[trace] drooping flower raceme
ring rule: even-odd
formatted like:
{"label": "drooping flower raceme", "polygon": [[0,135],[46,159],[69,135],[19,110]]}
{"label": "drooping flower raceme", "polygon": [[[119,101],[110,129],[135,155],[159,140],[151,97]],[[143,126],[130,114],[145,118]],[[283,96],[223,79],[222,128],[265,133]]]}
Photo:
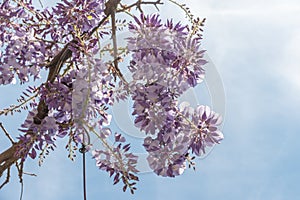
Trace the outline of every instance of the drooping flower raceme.
{"label": "drooping flower raceme", "polygon": [[104,0],[97,1],[77,0],[64,0],[51,9],[47,8],[41,11],[35,9],[31,1],[22,1],[22,5],[10,0],[5,0],[0,6],[0,84],[5,84],[16,83],[16,76],[21,83],[28,82],[31,75],[34,79],[40,78],[40,69],[48,66],[49,62],[57,53],[61,46],[60,44],[69,42],[94,28],[97,24],[104,16]]}
{"label": "drooping flower raceme", "polygon": [[103,18],[104,14],[104,0],[91,1],[87,0],[63,0],[63,3],[58,3],[56,7],[52,8],[56,19],[67,32],[75,32],[79,30],[83,33],[83,32],[87,32],[97,25],[98,22]]}
{"label": "drooping flower raceme", "polygon": [[132,73],[133,80],[129,84],[132,92],[133,106],[133,114],[135,117],[135,125],[146,133],[153,135],[147,137],[144,142],[144,147],[148,151],[149,155],[147,159],[151,168],[159,175],[173,177],[181,174],[185,170],[187,160],[189,153],[193,153],[198,156],[205,152],[205,148],[220,142],[223,138],[222,133],[217,129],[221,122],[220,116],[212,111],[206,106],[198,106],[195,110],[189,106],[185,107],[184,105],[178,106],[178,97],[188,89],[195,86],[204,79],[204,70],[203,66],[207,62],[203,59],[204,51],[200,49],[200,38],[189,34],[186,26],[182,26],[178,22],[175,26],[172,21],[168,21],[165,25],[161,23],[158,15],[147,16],[141,15],[141,19],[135,18],[135,23],[130,24],[129,29],[133,35],[128,38],[128,48],[132,54],[132,59],[130,63],[129,69]]}
{"label": "drooping flower raceme", "polygon": [[172,177],[177,176],[182,174],[186,168],[186,157],[188,150],[190,141],[188,136],[182,132],[178,132],[178,129],[175,124],[171,123],[161,129],[156,138],[146,137],[143,144],[149,155],[147,158],[150,168],[157,174],[163,176],[167,176]]}
{"label": "drooping flower raceme", "polygon": [[[34,159],[37,155],[37,150],[41,152],[40,157],[50,149],[54,150],[56,138],[68,137],[69,141],[67,145],[71,159],[73,153],[72,144],[77,148],[80,143],[86,150],[91,150],[96,166],[114,176],[114,184],[122,180],[124,184],[123,191],[128,187],[133,193],[135,182],[139,180],[136,175],[137,156],[129,152],[130,146],[119,132],[114,134],[109,126],[112,119],[109,108],[117,101],[131,97],[133,101],[133,108],[134,124],[146,134],[143,145],[148,154],[147,160],[151,169],[157,174],[161,176],[175,177],[183,173],[190,161],[190,153],[199,156],[205,154],[207,148],[219,143],[224,138],[219,129],[222,120],[220,116],[207,106],[198,105],[195,109],[184,103],[179,104],[178,99],[184,92],[202,82],[205,74],[204,67],[206,63],[204,57],[204,51],[200,48],[201,36],[193,34],[194,31],[185,26],[170,20],[163,24],[158,15],[142,15],[129,24],[131,35],[127,40],[127,52],[132,56],[128,67],[133,79],[128,83],[115,77],[119,70],[114,61],[110,60],[105,60],[103,52],[118,52],[108,46],[101,48],[103,35],[111,31],[105,26],[108,22],[105,13],[105,0],[63,0],[52,8],[46,8],[40,11],[34,7],[31,0],[14,1],[10,0],[5,0],[0,6],[0,85],[14,83],[18,80],[22,83],[28,82],[32,76],[34,80],[39,78],[41,69],[49,69],[49,76],[53,69],[57,70],[50,79],[40,86],[27,90],[32,96],[25,94],[21,99],[21,105],[29,103],[32,109],[20,129],[24,134],[19,136],[20,144],[17,149],[18,156],[24,160],[28,156]],[[91,135],[95,135],[101,143],[101,148],[94,149]],[[122,9],[129,10],[130,6],[126,9],[126,5],[122,5]]]}
{"label": "drooping flower raceme", "polygon": [[[72,103],[73,119],[75,123],[76,128],[81,129],[84,123],[90,124],[89,126],[102,129],[103,126],[108,126],[111,120],[111,116],[106,111],[107,107],[113,104],[113,97],[112,97],[114,86],[111,82],[113,77],[109,74],[106,66],[101,60],[97,59],[90,59],[89,61],[81,64],[80,63],[79,70],[76,75],[75,81],[73,83]],[[87,67],[82,64],[87,64]],[[96,117],[98,120],[94,121]]]}
{"label": "drooping flower raceme", "polygon": [[[91,146],[92,142],[90,139],[90,134],[94,134],[101,142],[103,148],[92,150],[93,157],[96,161],[96,165],[102,170],[107,171],[111,176],[114,175],[114,184],[115,184],[122,180],[124,184],[124,190],[129,187],[131,191],[135,190],[134,185],[138,179],[136,175],[135,175],[138,171],[136,167],[138,157],[129,152],[130,148],[130,144],[125,144],[125,138],[117,132],[114,137],[114,142],[112,145],[109,140],[112,131],[108,127],[113,117],[108,112],[108,108],[114,104],[114,96],[115,86],[113,83],[114,77],[109,71],[108,63],[103,63],[102,60],[97,58],[98,51],[94,49],[92,51],[87,48],[83,57],[77,63],[76,75],[72,84],[73,91],[72,94],[72,115],[74,123],[74,129],[76,140],[76,142]],[[96,134],[96,130],[100,130],[100,134]]]}
{"label": "drooping flower raceme", "polygon": [[29,25],[31,17],[26,10],[17,4],[13,5],[10,0],[5,0],[0,6],[0,56],[0,84],[8,84],[16,82],[16,75],[21,83],[27,82],[29,80],[29,76],[33,76],[35,79],[39,78],[40,68],[46,64],[46,60],[55,53],[55,49],[47,45],[49,44],[37,36],[37,31],[34,27]]}
{"label": "drooping flower raceme", "polygon": [[[69,136],[68,148],[72,151],[70,142],[81,143],[90,149],[91,144],[90,134],[97,135],[104,145],[104,149],[96,149],[95,152],[104,152],[111,155],[111,160],[105,160],[112,164],[106,164],[107,168],[111,169],[128,184],[130,180],[138,180],[134,173],[136,173],[136,156],[128,152],[130,148],[127,144],[115,146],[106,141],[107,137],[104,133],[111,120],[111,116],[107,111],[114,101],[113,92],[115,88],[112,74],[109,70],[109,62],[105,63],[99,58],[100,52],[98,41],[103,35],[102,30],[97,31],[100,37],[93,35],[86,37],[99,23],[105,16],[104,12],[105,6],[104,1],[64,0],[52,8],[46,8],[41,11],[35,9],[30,0],[17,2],[6,0],[0,5],[0,84],[8,84],[16,82],[17,77],[21,83],[28,82],[30,77],[39,78],[40,69],[44,68],[57,67],[52,62],[60,50],[67,46],[73,55],[62,61],[66,65],[62,66],[64,73],[58,74],[54,78],[42,85],[36,90],[35,98],[39,99],[40,103],[32,103],[30,107],[33,108],[20,129],[25,134],[18,137],[22,141],[18,148],[18,155],[24,160],[28,155],[34,159],[37,155],[37,151],[45,152],[55,147],[55,142],[58,137]],[[98,156],[94,155],[95,159],[99,162]],[[22,98],[25,103],[28,99]],[[26,94],[29,99],[33,99]],[[100,131],[98,135],[96,130]]]}
{"label": "drooping flower raceme", "polygon": [[34,117],[38,111],[34,110],[30,111],[25,121],[22,125],[20,131],[28,133],[27,132],[29,131],[36,134],[28,134],[20,136],[19,135],[19,139],[23,141],[21,144],[22,144],[19,148],[17,154],[21,155],[24,161],[28,154],[30,157],[34,159],[37,155],[36,150],[40,151],[44,149],[46,145],[53,150],[55,146],[56,135],[58,132],[59,128],[57,124],[56,125],[56,121],[55,117],[53,117],[52,113],[49,113],[49,116],[45,117],[41,123],[41,124],[34,123]]}
{"label": "drooping flower raceme", "polygon": [[202,82],[204,75],[203,65],[207,62],[203,59],[204,51],[199,49],[200,45],[200,38],[193,38],[188,35],[186,26],[181,26],[179,23],[174,26],[171,20],[164,26],[159,19],[159,15],[146,16],[142,15],[141,19],[135,18],[137,25],[133,24],[129,24],[129,29],[133,36],[128,39],[128,47],[129,51],[133,52],[131,64],[129,68],[133,75],[134,82],[146,81],[150,83],[154,82],[166,86],[169,90],[175,94],[181,94],[190,87],[194,87],[198,83]]}

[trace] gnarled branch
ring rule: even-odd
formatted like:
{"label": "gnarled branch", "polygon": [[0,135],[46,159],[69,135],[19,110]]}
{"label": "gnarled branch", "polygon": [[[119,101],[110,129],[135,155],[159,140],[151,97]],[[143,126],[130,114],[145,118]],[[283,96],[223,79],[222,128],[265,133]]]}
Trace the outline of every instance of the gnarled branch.
{"label": "gnarled branch", "polygon": [[[157,7],[158,4],[162,4],[161,0],[153,1],[143,1],[139,0],[132,4],[128,6],[122,6],[122,9],[116,10],[117,7],[121,0],[109,0],[106,4],[107,8],[105,10],[106,15],[91,31],[83,33],[82,36],[84,38],[88,38],[92,36],[98,29],[100,27],[104,24],[112,13],[118,12],[123,12],[133,7],[137,7],[141,11],[141,5],[144,4],[150,5],[151,4]],[[59,74],[62,67],[68,59],[72,57],[72,52],[69,47],[72,45],[76,45],[76,41],[72,39],[72,41],[65,45],[62,49],[50,62],[47,66],[49,68],[47,80],[44,84],[50,83],[54,81]],[[23,155],[17,153],[19,147],[24,145],[22,140],[15,142],[10,138],[11,143],[12,141],[12,146],[7,149],[0,154],[0,177],[2,177],[3,173],[7,170],[9,174],[10,167],[14,164],[17,163],[19,159],[21,159]],[[41,124],[44,119],[48,114],[48,107],[45,101],[39,101],[37,108],[37,113],[34,117],[34,123]],[[33,136],[36,134],[32,130],[28,130],[26,135]],[[10,180],[7,178],[5,182],[1,187],[6,184]],[[114,65],[118,60],[115,58]]]}

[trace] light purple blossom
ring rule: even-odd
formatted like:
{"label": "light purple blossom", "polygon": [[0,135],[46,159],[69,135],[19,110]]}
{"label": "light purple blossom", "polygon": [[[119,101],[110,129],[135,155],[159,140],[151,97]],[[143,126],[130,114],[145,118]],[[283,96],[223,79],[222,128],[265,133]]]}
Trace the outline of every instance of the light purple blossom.
{"label": "light purple blossom", "polygon": [[[81,144],[92,153],[98,168],[107,171],[113,178],[114,184],[122,180],[124,184],[123,190],[130,186],[131,191],[135,190],[138,157],[129,152],[131,145],[126,143],[125,137],[118,133],[112,136],[112,131],[109,126],[112,120],[109,108],[117,101],[131,97],[133,101],[133,113],[135,125],[147,135],[143,145],[148,154],[147,160],[151,169],[158,175],[166,177],[174,177],[182,174],[185,170],[191,154],[198,156],[205,154],[205,149],[219,143],[224,138],[219,127],[222,121],[221,117],[207,106],[197,106],[195,109],[184,103],[178,106],[178,99],[184,92],[202,82],[205,74],[204,66],[207,62],[203,58],[205,51],[201,49],[201,38],[199,34],[192,34],[187,26],[168,20],[164,24],[158,15],[147,15],[141,14],[140,18],[134,16],[134,21],[129,24],[131,35],[127,40],[127,52],[131,57],[128,68],[133,78],[129,82],[116,80],[117,67],[113,61],[104,61],[103,51],[112,51],[112,49],[101,47],[104,34],[110,35],[106,19],[100,26],[99,22],[104,19],[105,0],[63,0],[51,8],[37,10],[33,5],[31,0],[22,1],[22,5],[16,1],[5,0],[0,5],[0,85],[15,83],[19,80],[21,84],[40,77],[41,69],[51,70],[56,66],[62,67],[51,81],[46,82],[39,87],[26,91],[35,91],[19,100],[25,104],[28,99],[32,98],[31,111],[19,130],[25,134],[18,137],[21,141],[17,152],[24,161],[28,155],[34,159],[39,151],[43,153],[45,149],[54,149],[57,138],[69,137],[67,148],[72,151],[72,141],[76,145]],[[55,58],[59,51],[66,48],[70,51],[62,66],[56,65]],[[102,143],[102,149],[92,149],[90,134],[95,134]],[[113,143],[108,141],[113,137]],[[32,93],[37,94],[31,98]]]}
{"label": "light purple blossom", "polygon": [[[31,13],[23,7],[6,0],[0,6],[0,49],[1,53],[0,64],[0,84],[9,84],[14,82],[17,76],[21,83],[28,82],[31,75],[35,79],[39,78],[40,69],[47,64],[44,62],[54,55],[56,46],[50,47],[48,42],[43,41],[38,33],[39,26],[30,26],[24,22],[30,23],[34,18],[31,17]],[[23,4],[34,10],[34,9],[30,2],[26,3]]]}
{"label": "light purple blossom", "polygon": [[[116,185],[121,179],[124,185],[123,190],[124,192],[128,186],[132,192],[137,188],[133,187],[139,179],[135,174],[139,172],[136,168],[138,157],[133,154],[129,152],[130,148],[130,144],[125,144],[126,140],[121,134],[115,133],[114,138],[114,145],[111,145],[105,142],[103,145],[105,147],[102,149],[97,149],[92,151],[93,158],[96,160],[96,166],[100,169],[109,172],[110,176],[114,176],[113,180]],[[103,132],[107,138],[111,132],[111,131],[105,130]]]}
{"label": "light purple blossom", "polygon": [[95,27],[104,15],[104,1],[102,0],[95,1],[83,0],[63,0],[62,3],[58,3],[53,9],[53,13],[61,26],[66,28],[68,32],[75,32],[79,29],[82,33],[90,31],[94,27]]}
{"label": "light purple blossom", "polygon": [[111,82],[113,77],[108,71],[107,66],[101,60],[90,57],[85,63],[79,63],[78,69],[74,82],[72,84],[73,88],[72,97],[72,105],[73,119],[76,126],[80,127],[83,122],[84,122],[94,127],[98,126],[101,130],[102,126],[106,126],[110,124],[111,117],[106,111],[108,106],[113,105],[114,101],[113,94],[114,86]]}
{"label": "light purple blossom", "polygon": [[176,106],[176,101],[174,101],[174,98],[170,92],[163,86],[156,84],[143,86],[142,84],[137,84],[135,90],[133,97],[134,102],[133,106],[134,110],[132,114],[136,115],[135,124],[139,128],[147,133],[153,134],[157,133],[157,131],[161,130],[163,126],[167,123],[167,119],[175,113],[171,110]]}
{"label": "light purple blossom", "polygon": [[202,106],[204,105],[199,106],[195,109],[190,108],[185,102],[181,107],[182,114],[191,122],[188,123],[191,123],[189,136],[191,141],[190,142],[190,147],[192,151],[195,155],[200,156],[205,153],[205,149],[219,143],[224,137],[222,133],[219,129],[219,127],[221,124],[222,120],[221,116],[213,111],[207,106]]}
{"label": "light purple blossom", "polygon": [[128,49],[132,54],[132,59],[128,68],[132,74],[133,79],[129,85],[132,96],[134,102],[133,106],[135,119],[135,125],[147,134],[151,133],[152,137],[147,137],[144,142],[144,146],[149,154],[147,159],[150,166],[158,175],[174,177],[180,174],[185,170],[186,156],[190,151],[198,156],[205,152],[205,148],[220,142],[224,138],[218,127],[221,122],[220,116],[212,111],[208,107],[200,106],[194,109],[182,103],[178,108],[177,102],[180,95],[188,89],[202,82],[205,73],[203,66],[207,63],[203,57],[205,51],[200,48],[200,37],[188,34],[187,26],[184,26],[179,23],[175,24],[169,19],[165,25],[160,20],[158,15],[145,16],[141,15],[140,19],[135,17],[135,23],[132,22],[129,26],[132,36],[128,38]]}
{"label": "light purple blossom", "polygon": [[[48,113],[50,114],[44,118],[40,124],[35,123],[35,122],[34,118],[37,112],[37,110],[32,110],[34,111],[30,111],[25,122],[21,125],[21,129],[18,130],[22,131],[27,133],[29,130],[32,134],[26,134],[22,136],[19,136],[19,140],[24,140],[18,148],[18,154],[22,155],[23,160],[24,159],[29,155],[34,159],[36,155],[35,151],[38,150],[43,150],[48,144],[48,148],[51,148],[56,147],[55,144],[56,136],[59,130],[59,126],[57,125],[56,120],[53,116],[52,113]],[[31,152],[28,151],[31,150]]]}
{"label": "light purple blossom", "polygon": [[[157,174],[161,176],[167,176],[172,177],[177,176],[182,174],[186,168],[186,158],[185,156],[188,150],[189,142],[188,137],[183,134],[179,134],[175,135],[174,133],[168,133],[168,136],[173,139],[168,139],[164,141],[157,138],[153,139],[150,137],[145,138],[144,143],[145,148],[149,154],[147,160],[151,169]],[[167,134],[162,135],[166,136]]]}
{"label": "light purple blossom", "polygon": [[128,50],[132,52],[132,60],[129,69],[133,74],[133,83],[145,82],[149,84],[154,82],[167,87],[171,91],[176,94],[181,94],[190,87],[194,87],[204,79],[204,71],[203,67],[207,62],[203,59],[204,51],[200,49],[200,39],[187,34],[187,28],[178,23],[174,26],[172,21],[168,20],[166,25],[163,25],[158,15],[147,16],[141,15],[141,19],[135,18],[136,24],[132,23],[129,25],[129,29],[133,35],[128,38]]}

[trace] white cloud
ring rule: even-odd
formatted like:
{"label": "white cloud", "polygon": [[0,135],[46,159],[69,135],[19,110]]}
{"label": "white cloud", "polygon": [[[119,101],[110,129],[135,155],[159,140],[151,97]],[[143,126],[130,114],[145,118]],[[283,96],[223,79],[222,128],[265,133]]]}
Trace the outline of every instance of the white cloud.
{"label": "white cloud", "polygon": [[280,70],[279,73],[283,75],[284,80],[291,83],[289,88],[285,88],[291,92],[291,90],[289,89],[296,90],[295,92],[300,92],[300,55],[299,57],[300,51],[300,28],[296,29],[295,28],[293,29],[291,28],[292,33],[284,49],[284,52],[282,56],[283,57]]}
{"label": "white cloud", "polygon": [[241,1],[239,0],[217,1],[210,0],[208,1],[191,0],[187,5],[191,5],[190,8],[194,13],[198,12],[198,14],[205,15],[262,15],[277,14],[284,13],[297,12],[300,10],[300,6],[299,1],[293,0],[284,1],[276,0],[257,1],[249,0],[245,0]]}
{"label": "white cloud", "polygon": [[[239,62],[245,66],[250,66],[245,63],[247,54],[251,54],[256,59],[251,61],[253,63],[264,64],[259,70],[269,70],[270,75],[282,82],[283,87],[292,89],[296,92],[300,90],[300,59],[299,55],[300,49],[300,30],[299,26],[300,14],[300,2],[291,0],[287,1],[243,1],[230,0],[223,3],[216,1],[203,1],[199,2],[194,0],[190,10],[194,11],[196,16],[207,17],[208,20],[204,29],[204,46],[208,49],[208,53],[215,63],[220,69],[223,75],[228,72],[225,76],[234,76],[229,74],[233,70],[232,66]],[[223,69],[226,65],[226,70]],[[233,61],[233,54],[235,57]]]}
{"label": "white cloud", "polygon": [[[217,185],[225,187],[218,189],[219,196],[231,193],[229,188],[230,184],[246,183],[242,180],[249,175],[249,171],[253,173],[250,179],[249,191],[254,191],[255,178],[259,184],[262,179],[257,172],[265,172],[267,167],[272,166],[272,158],[268,158],[268,163],[262,164],[267,156],[276,155],[277,148],[271,148],[275,140],[268,137],[267,129],[263,129],[263,133],[250,132],[256,128],[258,122],[264,126],[270,119],[263,119],[262,115],[276,107],[279,100],[274,100],[263,91],[272,92],[269,87],[272,83],[273,78],[279,80],[282,88],[286,88],[286,94],[300,90],[300,58],[299,54],[300,50],[299,7],[298,1],[239,1],[235,0],[223,1],[205,1],[193,0],[185,2],[191,7],[195,15],[209,18],[205,30],[205,44],[208,48],[208,54],[219,69],[227,90],[228,106],[227,110],[230,115],[225,122],[225,139],[202,164],[198,166],[198,175],[203,180],[190,182],[196,189],[201,182],[206,184],[207,191],[202,190],[206,195]],[[72,194],[72,187],[79,188],[71,181],[55,181],[54,176],[58,180],[65,178],[77,180],[73,174],[78,174],[65,167],[69,171],[63,171],[57,166],[61,164],[65,166],[69,163],[66,157],[67,152],[63,150],[56,153],[63,153],[57,158],[57,154],[51,153],[43,168],[41,175],[35,179],[37,190],[32,191],[31,199],[57,199],[57,194],[61,192]],[[280,198],[285,190],[275,192]],[[236,190],[245,189],[238,185],[234,185]],[[167,184],[157,186],[164,190]],[[265,189],[272,188],[271,184],[266,184]],[[280,140],[275,147],[283,145]],[[247,78],[252,78],[253,82],[247,82]],[[203,172],[207,172],[207,177],[203,176]],[[98,192],[104,192],[101,187]],[[273,94],[276,98],[281,95]],[[284,176],[281,181],[286,181]],[[269,143],[264,145],[265,140]],[[47,174],[41,178],[43,173]],[[51,169],[48,173],[46,169]],[[105,173],[100,171],[97,173]],[[179,188],[180,184],[175,189]]]}
{"label": "white cloud", "polygon": [[[291,100],[299,107],[300,75],[300,31],[299,27],[300,13],[300,2],[292,1],[281,2],[277,1],[227,1],[222,4],[218,4],[213,1],[193,1],[194,5],[190,6],[200,17],[208,17],[204,32],[204,45],[213,61],[221,72],[227,94],[227,107],[228,115],[225,122],[225,139],[221,145],[217,147],[211,156],[218,160],[211,167],[221,170],[216,163],[220,164],[225,173],[230,175],[230,180],[224,180],[224,187],[219,192],[224,195],[234,181],[240,185],[235,188],[243,191],[242,183],[247,183],[248,190],[246,194],[249,200],[258,195],[262,200],[266,195],[254,194],[250,191],[257,191],[256,186],[263,183],[269,183],[268,179],[272,174],[275,162],[287,155],[278,156],[284,146],[286,152],[290,152],[290,148],[281,140],[276,137],[277,133],[281,137],[290,136],[294,140],[295,133],[282,132],[276,127],[276,123],[289,124],[288,120],[284,118],[288,115],[293,119],[297,113],[293,113],[292,106],[289,105]],[[287,190],[286,189],[274,191],[274,196],[281,197]],[[266,185],[264,189],[270,192],[273,185]],[[204,167],[209,165],[209,161],[204,159]],[[289,181],[289,177],[283,175],[282,180]],[[214,182],[207,188],[211,189],[215,187]],[[220,175],[220,179],[226,176]]]}

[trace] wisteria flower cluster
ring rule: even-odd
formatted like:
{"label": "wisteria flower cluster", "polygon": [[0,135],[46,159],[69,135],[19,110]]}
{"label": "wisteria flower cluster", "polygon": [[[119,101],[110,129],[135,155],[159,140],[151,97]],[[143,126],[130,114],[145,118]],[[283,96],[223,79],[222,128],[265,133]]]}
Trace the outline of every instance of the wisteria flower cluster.
{"label": "wisteria flower cluster", "polygon": [[140,19],[135,18],[136,24],[130,24],[129,28],[133,35],[128,40],[128,49],[133,53],[129,68],[133,75],[133,79],[130,83],[132,95],[135,120],[135,125],[147,134],[153,135],[146,138],[144,144],[145,149],[149,152],[148,161],[150,166],[158,175],[174,177],[181,174],[186,167],[189,152],[193,153],[198,156],[205,152],[205,148],[218,143],[223,139],[223,134],[217,129],[221,122],[221,117],[212,111],[206,106],[199,106],[195,109],[182,105],[178,107],[178,97],[185,91],[190,88],[195,86],[203,80],[204,76],[204,70],[203,65],[207,63],[203,58],[204,51],[200,49],[200,38],[188,34],[187,27],[179,24],[174,25],[172,21],[168,21],[165,25],[161,23],[158,15],[151,15],[147,16],[141,15]]}
{"label": "wisteria flower cluster", "polygon": [[[115,102],[129,98],[133,99],[133,109],[134,123],[145,135],[143,146],[148,154],[147,160],[151,169],[158,175],[166,177],[174,177],[182,174],[192,160],[192,155],[199,156],[205,154],[207,148],[219,143],[224,137],[219,127],[222,122],[222,117],[207,106],[200,105],[193,109],[188,103],[179,103],[178,98],[185,92],[203,81],[205,74],[204,66],[207,62],[203,57],[205,51],[201,49],[201,35],[194,33],[200,30],[195,24],[191,26],[174,23],[172,19],[162,22],[158,14],[146,15],[142,13],[139,17],[133,16],[133,21],[128,24],[124,21],[117,21],[128,26],[131,36],[126,39],[127,46],[123,48],[123,55],[118,49],[115,35],[111,34],[112,46],[102,46],[103,34],[114,33],[118,29],[115,18],[119,12],[132,12],[132,7],[136,6],[138,10],[142,11],[141,5],[146,4],[160,5],[162,1],[138,1],[130,5],[121,4],[119,0],[63,0],[51,8],[36,9],[31,0],[4,0],[0,5],[0,85],[14,84],[18,82],[22,84],[40,78],[42,70],[48,70],[48,76],[43,84],[31,88],[24,92],[19,101],[20,105],[10,107],[0,111],[0,115],[29,109],[27,118],[19,129],[23,133],[16,138],[20,140],[4,153],[10,156],[10,165],[0,155],[0,177],[5,170],[9,171],[9,167],[20,159],[23,163],[29,155],[33,160],[39,155],[41,161],[49,151],[55,149],[57,138],[69,138],[66,147],[69,151],[69,156],[73,161],[76,148],[81,145],[92,154],[98,168],[107,172],[113,177],[114,185],[122,180],[124,185],[123,190],[129,189],[133,193],[138,179],[137,156],[130,152],[131,146],[120,133],[114,133],[110,125],[113,118],[110,111]],[[130,60],[128,67],[132,77],[130,81],[125,79],[122,73],[122,56],[128,56]],[[92,139],[93,134],[101,144],[101,148],[95,148]],[[108,58],[103,56],[107,50],[112,56]]]}
{"label": "wisteria flower cluster", "polygon": [[203,60],[204,50],[199,50],[200,44],[200,37],[189,37],[187,26],[183,26],[178,22],[175,26],[171,20],[164,25],[162,23],[158,15],[146,16],[142,14],[140,18],[135,17],[136,25],[132,23],[129,26],[129,30],[132,32],[133,36],[128,39],[128,50],[134,52],[133,54],[129,69],[133,74],[134,83],[147,80],[150,83],[155,82],[158,84],[168,87],[169,90],[176,95],[182,94],[185,91],[190,87],[194,87],[197,83],[201,83],[204,77],[204,72],[203,65],[208,62],[204,59]]}
{"label": "wisteria flower cluster", "polygon": [[[132,194],[134,192],[136,181],[140,179],[134,174],[140,172],[136,168],[137,161],[138,157],[128,151],[130,150],[130,144],[125,144],[126,140],[121,134],[115,133],[114,137],[114,141],[117,145],[111,149],[111,152],[103,150],[96,150],[92,151],[93,156],[96,161],[96,166],[103,170],[107,171],[112,177],[114,174],[114,184],[117,184],[121,179],[124,183],[123,192],[129,187]],[[111,135],[110,129],[103,129],[101,136],[108,137]],[[103,144],[108,147],[106,148],[110,148],[107,143]]]}
{"label": "wisteria flower cluster", "polygon": [[[53,56],[53,49],[49,47],[46,43],[38,38],[35,29],[27,24],[32,20],[30,20],[31,16],[25,9],[15,4],[8,0],[5,0],[0,6],[0,46],[1,50],[0,57],[0,84],[8,84],[16,82],[16,75],[21,83],[29,81],[29,76],[33,76],[35,79],[39,78],[40,69],[45,63],[49,57]],[[24,3],[25,8],[32,9],[28,5]]]}
{"label": "wisteria flower cluster", "polygon": [[56,19],[63,28],[68,32],[77,32],[78,29],[82,32],[87,32],[94,28],[104,15],[104,0],[93,1],[85,0],[74,0],[70,1],[66,0],[62,0],[62,3],[58,3],[56,7],[53,8],[53,13]]}

